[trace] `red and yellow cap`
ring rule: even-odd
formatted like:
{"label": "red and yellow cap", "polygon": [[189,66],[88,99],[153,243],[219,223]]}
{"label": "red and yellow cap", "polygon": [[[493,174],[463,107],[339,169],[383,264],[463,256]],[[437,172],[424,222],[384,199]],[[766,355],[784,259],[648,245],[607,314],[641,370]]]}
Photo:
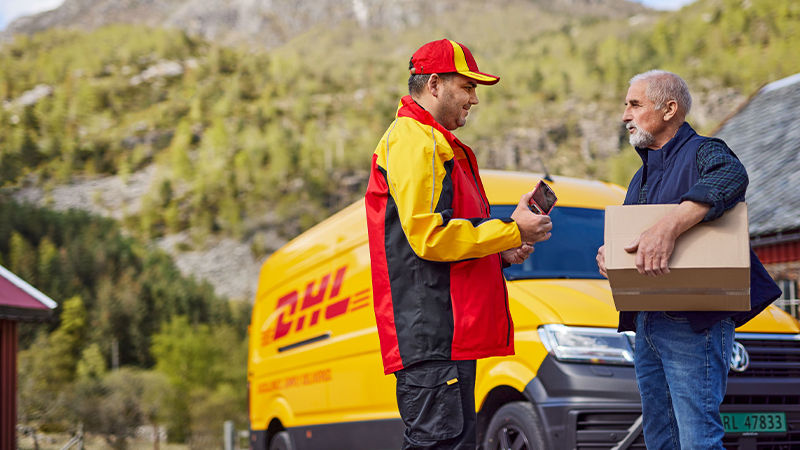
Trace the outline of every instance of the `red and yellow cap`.
{"label": "red and yellow cap", "polygon": [[452,40],[443,39],[425,44],[414,53],[410,61],[413,66],[410,70],[412,75],[455,72],[475,80],[478,84],[491,85],[500,81],[498,76],[480,72],[473,56],[467,47]]}

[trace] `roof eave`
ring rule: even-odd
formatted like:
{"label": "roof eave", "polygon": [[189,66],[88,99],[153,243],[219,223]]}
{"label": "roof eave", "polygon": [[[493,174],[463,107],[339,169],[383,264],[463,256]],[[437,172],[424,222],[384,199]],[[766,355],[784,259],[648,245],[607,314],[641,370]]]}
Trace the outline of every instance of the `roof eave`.
{"label": "roof eave", "polygon": [[20,308],[2,305],[0,305],[0,320],[6,320],[26,322],[48,322],[53,321],[55,317],[52,309],[38,309]]}

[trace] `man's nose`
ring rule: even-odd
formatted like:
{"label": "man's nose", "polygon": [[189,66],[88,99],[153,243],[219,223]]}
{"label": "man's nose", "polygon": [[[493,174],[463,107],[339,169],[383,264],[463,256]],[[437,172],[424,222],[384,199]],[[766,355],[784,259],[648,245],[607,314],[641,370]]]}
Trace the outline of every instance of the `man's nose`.
{"label": "man's nose", "polygon": [[476,93],[472,93],[470,100],[470,104],[475,105],[476,105],[480,102]]}
{"label": "man's nose", "polygon": [[630,114],[630,112],[627,107],[622,115],[622,120],[624,124],[633,120],[632,114]]}

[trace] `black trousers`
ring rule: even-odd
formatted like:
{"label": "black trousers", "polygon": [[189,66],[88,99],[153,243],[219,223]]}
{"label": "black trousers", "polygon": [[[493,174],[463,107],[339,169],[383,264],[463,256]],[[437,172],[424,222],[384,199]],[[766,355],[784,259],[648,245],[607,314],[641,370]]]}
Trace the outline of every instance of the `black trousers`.
{"label": "black trousers", "polygon": [[397,401],[400,414],[405,425],[403,449],[476,449],[476,416],[474,395],[476,371],[476,360],[466,361],[424,361],[395,372],[397,379]]}

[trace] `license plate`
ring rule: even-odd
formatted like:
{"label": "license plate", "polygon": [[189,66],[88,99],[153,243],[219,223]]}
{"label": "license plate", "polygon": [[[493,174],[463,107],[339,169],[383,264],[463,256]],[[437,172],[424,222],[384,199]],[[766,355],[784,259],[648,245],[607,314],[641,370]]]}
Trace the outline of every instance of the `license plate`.
{"label": "license plate", "polygon": [[769,413],[721,413],[722,422],[726,433],[773,433],[786,432],[787,428],[785,412],[771,412]]}

